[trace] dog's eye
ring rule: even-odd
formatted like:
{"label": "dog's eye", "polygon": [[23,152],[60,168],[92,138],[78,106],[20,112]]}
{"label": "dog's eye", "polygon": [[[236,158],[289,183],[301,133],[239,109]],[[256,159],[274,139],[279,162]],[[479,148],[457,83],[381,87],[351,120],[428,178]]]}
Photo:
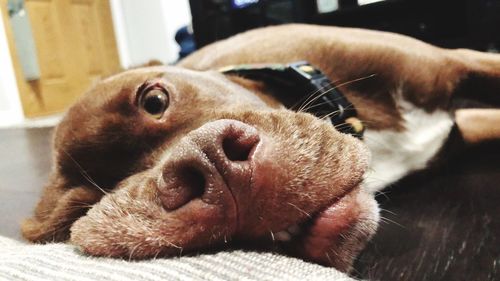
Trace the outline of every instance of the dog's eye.
{"label": "dog's eye", "polygon": [[162,118],[163,114],[168,107],[169,103],[169,98],[167,90],[162,86],[158,84],[147,86],[139,90],[139,105],[141,109],[151,116],[157,119]]}

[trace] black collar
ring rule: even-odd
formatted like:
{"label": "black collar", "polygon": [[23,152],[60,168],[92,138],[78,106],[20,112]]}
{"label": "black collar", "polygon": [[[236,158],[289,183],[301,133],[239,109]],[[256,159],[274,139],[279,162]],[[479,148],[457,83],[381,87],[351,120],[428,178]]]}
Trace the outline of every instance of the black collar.
{"label": "black collar", "polygon": [[313,114],[320,118],[328,116],[335,127],[341,132],[349,134],[361,139],[364,131],[364,127],[361,121],[356,117],[357,113],[354,107],[332,82],[329,78],[324,75],[320,70],[314,67],[307,62],[301,61],[288,64],[254,64],[230,66],[218,70],[225,74],[241,76],[245,78],[262,81],[274,88],[278,88],[282,96],[287,95],[288,100],[291,96],[296,104],[301,105],[303,110]]}

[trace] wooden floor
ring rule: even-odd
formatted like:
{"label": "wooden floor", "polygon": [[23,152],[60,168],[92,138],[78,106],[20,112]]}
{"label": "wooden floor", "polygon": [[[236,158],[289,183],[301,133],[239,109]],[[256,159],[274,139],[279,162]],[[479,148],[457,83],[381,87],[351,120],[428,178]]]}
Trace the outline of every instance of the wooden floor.
{"label": "wooden floor", "polygon": [[50,170],[51,161],[50,148],[50,136],[51,128],[38,128],[34,129],[4,129],[0,130],[0,235],[21,239],[19,228],[19,222],[31,214],[34,207],[40,195],[41,190]]}
{"label": "wooden floor", "polygon": [[[389,280],[500,280],[500,143],[495,143],[470,149],[464,152],[456,153],[449,160],[433,170],[418,174],[404,180],[377,197],[382,209],[383,220],[377,234],[360,257],[355,267],[355,273],[364,279]],[[19,222],[31,213],[50,170],[51,159],[49,143],[51,129],[0,129],[0,235],[21,239],[19,232]]]}

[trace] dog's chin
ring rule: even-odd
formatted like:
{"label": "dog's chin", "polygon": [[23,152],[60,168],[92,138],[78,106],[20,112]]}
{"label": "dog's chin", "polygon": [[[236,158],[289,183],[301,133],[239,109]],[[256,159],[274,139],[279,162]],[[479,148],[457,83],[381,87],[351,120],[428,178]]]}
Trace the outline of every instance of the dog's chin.
{"label": "dog's chin", "polygon": [[377,229],[379,218],[379,212],[378,207],[373,195],[366,192],[359,187],[356,187],[342,197],[326,208],[320,211],[309,220],[299,225],[295,225],[282,232],[277,233],[276,239],[285,241],[289,246],[291,253],[304,259],[309,260],[325,265],[332,266],[343,272],[350,272],[353,261],[371,238]]}

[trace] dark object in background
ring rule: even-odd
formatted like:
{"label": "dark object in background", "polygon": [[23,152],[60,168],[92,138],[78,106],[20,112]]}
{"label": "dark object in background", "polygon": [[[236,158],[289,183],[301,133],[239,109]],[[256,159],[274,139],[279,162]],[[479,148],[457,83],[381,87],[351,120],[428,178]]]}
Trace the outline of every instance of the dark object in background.
{"label": "dark object in background", "polygon": [[185,27],[182,27],[176,32],[175,37],[175,41],[178,43],[180,48],[179,53],[179,59],[181,59],[185,57],[196,50],[196,45],[194,40],[194,36],[192,30],[189,26],[183,26]]}
{"label": "dark object in background", "polygon": [[257,0],[190,0],[193,28],[195,35],[196,45],[200,47],[243,31],[263,26],[280,24],[290,22],[306,22],[307,16],[312,13],[310,3],[315,2],[310,0],[275,0],[271,1]]}
{"label": "dark object in background", "polygon": [[195,38],[198,48],[207,44],[246,30],[262,26],[294,22],[312,23],[326,25],[346,26],[367,28],[402,33],[436,45],[452,48],[465,47],[484,51],[489,50],[500,49],[500,34],[496,31],[500,25],[500,0],[388,0],[360,6],[357,0],[340,0],[330,3],[338,3],[338,9],[331,10],[322,8],[329,0],[190,0]]}

